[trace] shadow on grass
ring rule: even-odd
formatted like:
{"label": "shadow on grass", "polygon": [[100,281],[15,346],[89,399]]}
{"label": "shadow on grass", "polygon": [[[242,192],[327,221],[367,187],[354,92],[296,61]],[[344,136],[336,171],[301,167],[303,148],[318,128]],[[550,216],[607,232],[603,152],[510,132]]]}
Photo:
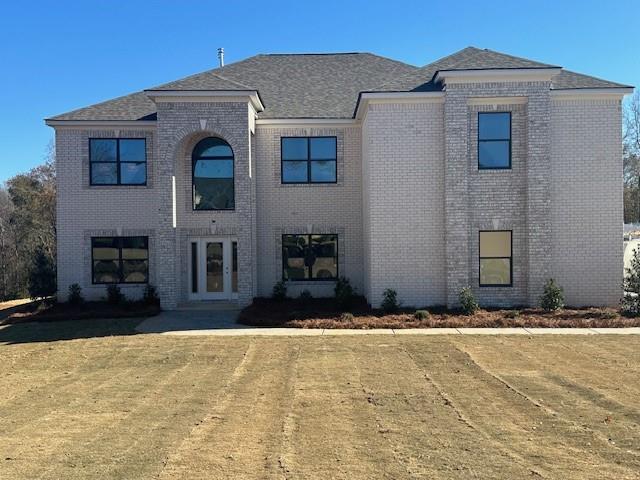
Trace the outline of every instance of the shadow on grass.
{"label": "shadow on grass", "polygon": [[9,324],[0,328],[0,345],[4,345],[40,342],[50,342],[68,340],[139,334],[134,328],[145,318],[120,318],[116,319],[75,320],[48,322],[36,322]]}

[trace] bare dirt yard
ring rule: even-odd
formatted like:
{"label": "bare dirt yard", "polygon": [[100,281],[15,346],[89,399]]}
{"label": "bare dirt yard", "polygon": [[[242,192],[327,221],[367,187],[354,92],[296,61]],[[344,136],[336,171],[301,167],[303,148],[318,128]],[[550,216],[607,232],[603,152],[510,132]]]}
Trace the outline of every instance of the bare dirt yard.
{"label": "bare dirt yard", "polygon": [[0,328],[0,469],[1,479],[416,479],[640,479],[640,336],[424,336],[420,335],[301,337],[188,337],[133,334],[134,320],[8,325]]}

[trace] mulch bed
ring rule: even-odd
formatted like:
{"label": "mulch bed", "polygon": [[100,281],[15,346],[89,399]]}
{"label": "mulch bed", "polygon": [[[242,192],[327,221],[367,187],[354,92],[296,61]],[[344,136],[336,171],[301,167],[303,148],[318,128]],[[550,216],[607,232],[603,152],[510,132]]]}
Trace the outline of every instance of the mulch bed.
{"label": "mulch bed", "polygon": [[25,311],[14,313],[0,321],[0,324],[11,324],[29,322],[50,322],[72,320],[81,320],[115,318],[148,317],[158,315],[161,311],[159,305],[152,305],[140,302],[132,302],[119,305],[113,305],[106,302],[86,302],[81,305],[72,305],[64,303],[50,303],[45,302],[34,305]]}
{"label": "mulch bed", "polygon": [[333,299],[328,298],[303,300],[291,299],[280,301],[264,298],[255,299],[251,305],[241,311],[238,322],[246,325],[268,327],[318,328],[335,329],[358,329],[391,328],[395,329],[418,328],[497,327],[539,327],[546,328],[569,327],[580,328],[635,327],[640,326],[640,318],[629,318],[621,315],[616,308],[566,308],[551,313],[536,308],[481,310],[475,314],[469,316],[442,308],[426,308],[431,313],[427,319],[419,320],[414,317],[414,309],[401,311],[395,314],[385,314],[381,311],[370,309],[363,297],[357,297],[349,311],[354,317],[341,318],[344,311],[338,307]]}

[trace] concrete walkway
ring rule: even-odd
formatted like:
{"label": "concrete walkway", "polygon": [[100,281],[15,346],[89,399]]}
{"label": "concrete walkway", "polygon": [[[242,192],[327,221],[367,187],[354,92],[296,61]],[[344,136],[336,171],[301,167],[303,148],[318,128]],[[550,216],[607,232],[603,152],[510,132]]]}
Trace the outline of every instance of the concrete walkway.
{"label": "concrete walkway", "polygon": [[146,319],[137,326],[136,330],[142,333],[157,333],[165,335],[206,335],[229,336],[328,336],[351,335],[530,335],[553,334],[578,335],[618,334],[635,334],[640,335],[640,327],[620,328],[468,328],[424,328],[402,329],[315,329],[251,327],[236,323],[238,310],[198,311],[186,311],[166,311],[157,316]]}

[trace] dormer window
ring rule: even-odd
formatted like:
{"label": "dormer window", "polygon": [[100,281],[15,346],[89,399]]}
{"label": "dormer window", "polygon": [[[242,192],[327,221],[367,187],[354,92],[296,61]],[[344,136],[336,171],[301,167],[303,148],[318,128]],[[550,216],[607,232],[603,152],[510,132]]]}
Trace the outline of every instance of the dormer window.
{"label": "dormer window", "polygon": [[478,169],[511,169],[511,112],[478,112]]}

